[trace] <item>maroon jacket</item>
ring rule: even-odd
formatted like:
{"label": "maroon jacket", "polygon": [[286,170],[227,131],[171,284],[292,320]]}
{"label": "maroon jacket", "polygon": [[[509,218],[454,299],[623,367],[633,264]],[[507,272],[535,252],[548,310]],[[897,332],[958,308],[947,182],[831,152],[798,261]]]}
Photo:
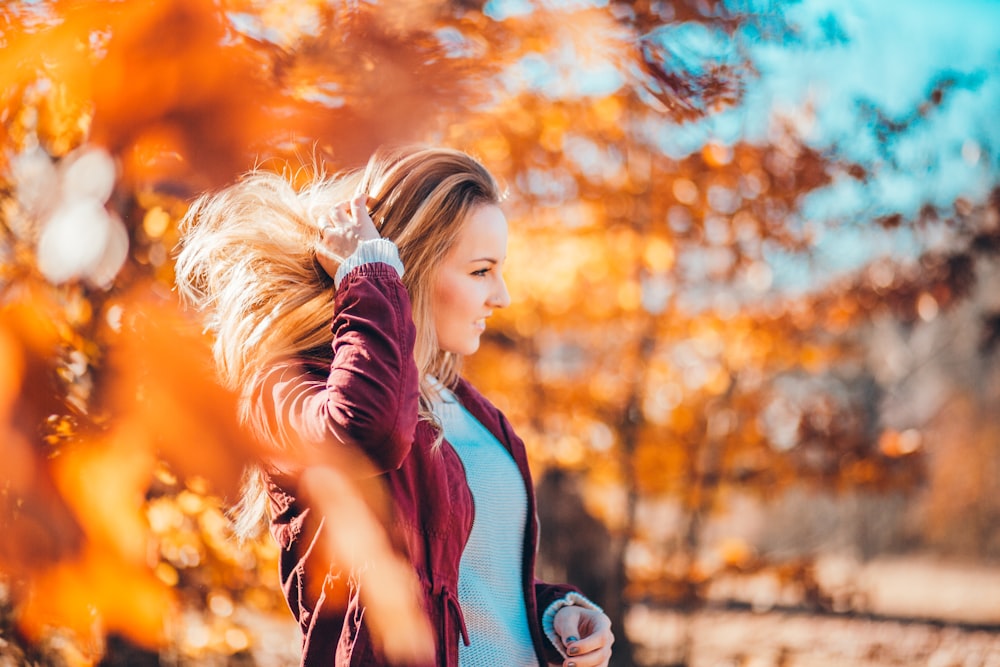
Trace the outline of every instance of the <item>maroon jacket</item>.
{"label": "maroon jacket", "polygon": [[[255,408],[270,416],[272,433],[288,427],[311,441],[336,443],[331,433],[361,444],[394,501],[390,532],[414,568],[421,585],[425,609],[437,634],[437,666],[457,667],[457,648],[466,631],[457,598],[459,562],[472,525],[474,507],[461,460],[448,442],[432,448],[436,433],[429,423],[418,419],[418,377],[413,355],[415,333],[409,298],[394,269],[382,262],[360,265],[346,276],[338,290],[333,325],[333,360],[329,367],[313,368],[312,382],[303,382],[301,373],[287,372],[294,364],[274,367],[254,399]],[[314,562],[320,531],[338,528],[311,514],[305,500],[295,496],[294,480],[272,475],[268,489],[272,505],[272,533],[281,547],[280,576],[287,600],[304,633],[302,666],[385,666],[375,651],[360,606],[357,578],[339,572],[334,564]],[[538,529],[534,494],[524,445],[504,415],[463,379],[454,391],[461,402],[510,452],[523,477],[529,503],[524,539],[522,582],[532,638],[540,664],[563,660],[540,629],[543,609],[574,588],[540,583],[533,578]],[[326,575],[322,587],[310,578]]]}

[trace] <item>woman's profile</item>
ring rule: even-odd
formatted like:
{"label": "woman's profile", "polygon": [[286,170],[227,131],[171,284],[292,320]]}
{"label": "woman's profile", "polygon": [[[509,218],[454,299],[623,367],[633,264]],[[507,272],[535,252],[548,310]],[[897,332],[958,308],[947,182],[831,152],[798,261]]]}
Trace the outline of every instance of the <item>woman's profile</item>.
{"label": "woman's profile", "polygon": [[448,667],[568,665],[586,667],[608,665],[613,639],[608,616],[573,587],[536,581],[534,571],[538,527],[525,447],[505,416],[460,375],[460,359],[477,351],[490,315],[510,302],[502,272],[507,252],[507,226],[498,185],[482,164],[463,152],[444,148],[419,147],[378,151],[363,169],[332,177],[318,177],[301,189],[280,175],[256,170],[232,186],[194,201],[183,221],[176,282],[183,296],[201,310],[213,338],[216,363],[223,382],[240,393],[243,423],[275,453],[250,476],[239,509],[239,529],[246,531],[266,515],[281,550],[280,574],[287,601],[303,632],[302,665],[389,665],[367,621],[358,563],[335,562],[320,546],[324,532],[338,530],[334,518],[321,515],[302,484],[291,450],[303,448],[348,461],[360,453],[362,462],[347,472],[378,481],[388,497],[385,524],[390,540],[412,569],[435,642],[433,664]]}

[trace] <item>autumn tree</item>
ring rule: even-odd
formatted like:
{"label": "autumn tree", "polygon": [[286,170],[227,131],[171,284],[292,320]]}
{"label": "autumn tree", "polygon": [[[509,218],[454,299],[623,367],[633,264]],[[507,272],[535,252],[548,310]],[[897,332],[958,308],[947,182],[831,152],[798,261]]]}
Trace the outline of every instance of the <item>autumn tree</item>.
{"label": "autumn tree", "polygon": [[[520,423],[529,424],[543,464],[578,471],[587,482],[589,503],[611,529],[608,609],[621,626],[630,599],[668,600],[693,610],[718,574],[773,567],[742,544],[704,544],[702,527],[735,490],[774,499],[790,486],[804,485],[824,491],[915,492],[926,475],[920,424],[888,424],[879,407],[889,386],[877,379],[868,354],[871,324],[886,316],[913,324],[924,307],[945,310],[969,297],[978,267],[990,264],[998,247],[995,194],[981,202],[926,203],[913,214],[894,211],[874,195],[876,172],[898,168],[895,140],[947,107],[955,90],[974,85],[975,77],[944,74],[927,82],[926,97],[900,119],[863,100],[861,126],[877,139],[878,152],[865,162],[835,145],[815,146],[787,119],[775,117],[765,140],[705,138],[682,151],[670,135],[709,115],[738,112],[757,71],[746,40],[795,41],[796,29],[778,12],[740,14],[716,6],[628,4],[600,17],[585,9],[571,18],[560,12],[519,17],[541,36],[536,61],[542,62],[496,111],[492,108],[453,137],[492,159],[511,185],[516,228],[509,275],[516,302],[488,351],[473,360],[475,371]],[[866,226],[873,235],[914,234],[916,260],[884,258],[843,279],[796,286],[787,297],[774,290],[778,263],[814,258],[819,234]],[[873,200],[858,220],[806,219],[807,197],[842,180],[854,181]],[[683,509],[682,530],[664,540],[636,521],[642,503],[674,497]],[[831,603],[804,561],[779,571],[801,590],[805,602],[824,609]],[[685,51],[685,38],[716,44],[717,50]],[[945,250],[932,244],[943,228],[953,238]],[[988,317],[983,340],[995,337]],[[615,657],[631,665],[627,647]],[[563,539],[581,539],[569,529]]]}

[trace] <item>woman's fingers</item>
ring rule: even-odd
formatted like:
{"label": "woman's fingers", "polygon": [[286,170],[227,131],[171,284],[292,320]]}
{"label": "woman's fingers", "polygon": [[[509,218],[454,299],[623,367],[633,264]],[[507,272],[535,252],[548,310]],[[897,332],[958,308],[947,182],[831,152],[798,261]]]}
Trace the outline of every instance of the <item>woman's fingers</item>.
{"label": "woman's fingers", "polygon": [[367,210],[368,197],[360,192],[350,200],[339,203],[317,219],[320,236],[320,243],[318,248],[321,264],[327,273],[335,272],[337,266],[353,253],[361,241],[380,238],[380,236]]}
{"label": "woman's fingers", "polygon": [[600,630],[569,644],[566,649],[569,656],[567,663],[575,663],[577,667],[586,667],[604,665],[611,655],[611,649],[614,639],[609,627]]}
{"label": "woman's fingers", "polygon": [[607,667],[612,656],[610,647],[604,647],[598,651],[568,658],[564,663],[567,667]]}
{"label": "woman's fingers", "polygon": [[357,193],[349,202],[350,211],[357,229],[358,236],[362,240],[379,239],[379,234],[369,214],[367,207],[369,197],[364,193]]}
{"label": "woman's fingers", "polygon": [[614,642],[610,619],[600,611],[575,607],[567,607],[559,612],[568,611],[561,620],[557,614],[557,621],[562,621],[564,643],[568,657],[564,662],[565,667],[605,667],[611,656],[611,648]]}
{"label": "woman's fingers", "polygon": [[339,203],[331,209],[329,215],[321,215],[317,222],[322,237],[332,231],[336,231],[346,236],[355,236],[360,240],[366,240],[379,238],[379,234],[368,212],[367,205],[369,198],[363,194],[357,194],[351,200]]}
{"label": "woman's fingers", "polygon": [[334,227],[327,215],[321,215],[317,221],[319,232],[320,241],[322,242],[328,232],[332,231]]}
{"label": "woman's fingers", "polygon": [[343,229],[352,227],[356,224],[353,218],[351,208],[350,202],[342,202],[334,206],[331,211],[334,227],[338,229]]}

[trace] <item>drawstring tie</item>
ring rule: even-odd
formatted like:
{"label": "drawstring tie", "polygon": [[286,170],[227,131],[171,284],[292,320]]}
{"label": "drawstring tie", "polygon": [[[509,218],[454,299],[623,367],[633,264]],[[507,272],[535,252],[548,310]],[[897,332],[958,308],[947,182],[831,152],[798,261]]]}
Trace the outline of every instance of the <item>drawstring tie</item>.
{"label": "drawstring tie", "polygon": [[461,638],[465,646],[470,646],[470,640],[462,611],[456,595],[449,587],[445,586],[440,590],[441,610],[444,626],[445,644],[443,654],[443,665],[447,667],[451,664],[449,659],[453,648],[450,638],[453,636],[452,625],[453,620],[457,619]]}

